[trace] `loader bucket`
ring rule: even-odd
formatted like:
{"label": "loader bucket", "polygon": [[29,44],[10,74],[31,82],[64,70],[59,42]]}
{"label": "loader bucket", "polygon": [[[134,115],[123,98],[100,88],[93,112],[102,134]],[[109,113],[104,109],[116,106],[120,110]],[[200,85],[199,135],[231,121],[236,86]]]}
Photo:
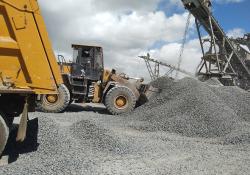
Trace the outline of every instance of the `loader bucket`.
{"label": "loader bucket", "polygon": [[153,97],[160,92],[160,89],[158,88],[156,88],[151,85],[147,84],[143,84],[142,86],[141,84],[140,92],[140,96],[137,102],[137,106],[140,106],[146,103],[147,102]]}

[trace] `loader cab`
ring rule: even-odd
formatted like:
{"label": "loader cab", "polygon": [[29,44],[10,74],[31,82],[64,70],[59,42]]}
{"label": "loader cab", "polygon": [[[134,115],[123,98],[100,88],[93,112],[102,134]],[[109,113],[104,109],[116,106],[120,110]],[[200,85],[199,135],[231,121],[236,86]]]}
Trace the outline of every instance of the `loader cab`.
{"label": "loader cab", "polygon": [[75,77],[83,77],[86,79],[96,81],[100,80],[100,78],[102,75],[104,67],[103,62],[103,51],[102,47],[95,46],[77,45],[72,45],[73,51],[73,61],[71,69],[71,75]]}

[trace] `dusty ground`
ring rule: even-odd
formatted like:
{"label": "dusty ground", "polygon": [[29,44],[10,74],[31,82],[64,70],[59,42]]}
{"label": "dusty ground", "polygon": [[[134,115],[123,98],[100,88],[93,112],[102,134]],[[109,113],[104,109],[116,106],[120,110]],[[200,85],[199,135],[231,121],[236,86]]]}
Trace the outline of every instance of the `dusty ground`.
{"label": "dusty ground", "polygon": [[[62,114],[49,114],[35,113],[31,114],[32,118],[39,117],[39,128],[37,144],[33,142],[35,141],[36,130],[29,136],[30,140],[23,145],[19,145],[17,150],[10,155],[11,164],[0,168],[0,174],[10,175],[17,174],[115,174],[215,174],[249,174],[250,170],[250,148],[249,144],[244,144],[234,145],[230,144],[226,145],[220,143],[219,139],[193,138],[181,136],[177,134],[160,131],[149,131],[132,129],[133,121],[128,121],[121,117],[102,114],[106,112],[101,108],[94,108],[95,112],[87,111],[90,107],[82,107],[73,105],[69,108],[69,112]],[[15,147],[15,145],[9,145],[9,149]],[[33,126],[31,130],[37,128]]]}
{"label": "dusty ground", "polygon": [[123,116],[116,116],[108,115],[105,109],[101,106],[81,106],[73,104],[62,114],[46,114],[37,112],[30,114],[31,119],[28,138],[26,142],[21,145],[14,142],[15,129],[13,132],[4,155],[9,155],[9,165],[0,167],[0,173],[5,175],[26,174],[107,174],[176,174],[200,175],[205,174],[220,174],[248,175],[250,171],[250,135],[249,94],[238,89],[224,88],[215,89],[203,84],[193,82],[189,80],[185,80],[178,84],[166,82],[167,89],[166,93],[156,97],[148,104],[137,109],[134,113]]}

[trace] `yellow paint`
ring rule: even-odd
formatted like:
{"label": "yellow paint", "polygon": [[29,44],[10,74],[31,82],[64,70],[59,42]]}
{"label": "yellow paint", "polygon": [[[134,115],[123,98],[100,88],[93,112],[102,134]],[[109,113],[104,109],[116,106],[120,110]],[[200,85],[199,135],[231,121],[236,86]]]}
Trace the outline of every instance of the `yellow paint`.
{"label": "yellow paint", "polygon": [[51,45],[47,31],[36,0],[0,0],[0,24],[1,28],[0,33],[0,84],[6,86],[7,82],[12,82],[12,88],[17,89],[30,90],[38,94],[52,94],[57,92],[57,85],[61,84],[63,83],[59,68],[54,54]]}
{"label": "yellow paint", "polygon": [[111,71],[109,70],[104,70],[103,75],[102,82],[105,83],[109,82],[110,81]]}
{"label": "yellow paint", "polygon": [[102,96],[101,92],[101,88],[99,84],[97,83],[95,83],[94,88],[94,97],[92,101],[94,103],[99,103],[101,100],[101,94]]}
{"label": "yellow paint", "polygon": [[61,74],[70,74],[71,72],[71,65],[67,63],[61,63],[63,64],[59,64],[59,69],[60,67]]}
{"label": "yellow paint", "polygon": [[123,108],[125,105],[126,107],[127,101],[126,97],[122,96],[120,96],[116,98],[115,103],[116,107],[119,108]]}
{"label": "yellow paint", "polygon": [[48,101],[48,102],[53,103],[54,103],[58,100],[58,96],[55,94],[49,94],[51,95],[47,95],[46,97]]}

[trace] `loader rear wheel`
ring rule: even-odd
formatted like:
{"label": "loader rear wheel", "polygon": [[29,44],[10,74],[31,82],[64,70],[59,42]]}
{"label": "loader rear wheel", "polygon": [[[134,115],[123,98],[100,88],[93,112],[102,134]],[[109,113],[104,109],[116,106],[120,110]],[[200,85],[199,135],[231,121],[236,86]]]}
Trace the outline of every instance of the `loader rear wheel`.
{"label": "loader rear wheel", "polygon": [[0,112],[1,116],[0,114],[0,158],[1,156],[1,155],[6,145],[9,135],[9,129],[4,119],[3,120],[3,116]]}
{"label": "loader rear wheel", "polygon": [[113,87],[113,88],[109,90],[105,98],[105,104],[107,109],[111,114],[115,115],[119,115],[119,114],[131,112],[135,107],[136,103],[136,98],[133,92],[128,87],[122,86],[116,86],[118,87]]}
{"label": "loader rear wheel", "polygon": [[58,113],[64,111],[66,107],[70,104],[70,93],[68,89],[65,85],[60,85],[58,89],[58,93],[60,94],[52,95],[42,95],[40,101],[37,102],[37,106],[40,111],[50,113]]}

